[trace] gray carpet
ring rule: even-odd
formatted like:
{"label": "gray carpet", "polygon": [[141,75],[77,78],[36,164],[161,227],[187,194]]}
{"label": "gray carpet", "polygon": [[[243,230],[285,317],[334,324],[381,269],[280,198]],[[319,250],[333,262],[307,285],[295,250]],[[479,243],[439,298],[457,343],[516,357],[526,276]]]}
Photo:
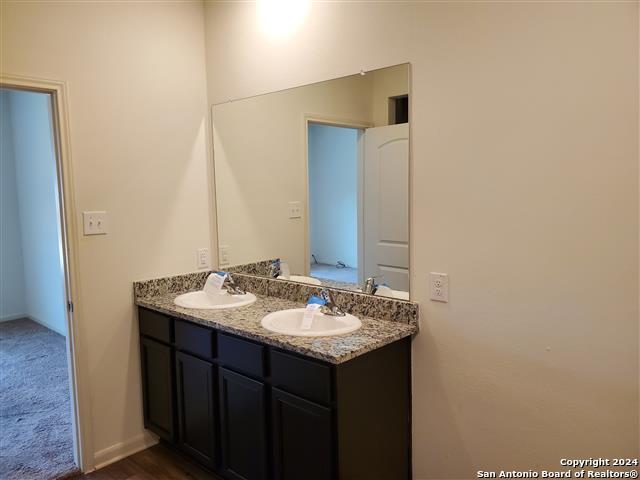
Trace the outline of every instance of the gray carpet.
{"label": "gray carpet", "polygon": [[327,279],[345,283],[358,284],[358,273],[357,268],[348,267],[344,268],[338,268],[334,265],[318,263],[319,264],[311,264],[310,271],[311,276],[321,279]]}
{"label": "gray carpet", "polygon": [[76,471],[73,456],[71,413],[65,341],[64,337],[28,319],[0,322],[0,480],[47,480],[67,476]]}

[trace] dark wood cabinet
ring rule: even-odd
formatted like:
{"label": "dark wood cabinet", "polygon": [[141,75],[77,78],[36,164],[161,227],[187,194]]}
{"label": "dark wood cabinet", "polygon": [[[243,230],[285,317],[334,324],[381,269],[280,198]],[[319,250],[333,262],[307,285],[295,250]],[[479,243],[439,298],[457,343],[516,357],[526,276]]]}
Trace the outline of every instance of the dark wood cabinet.
{"label": "dark wood cabinet", "polygon": [[144,426],[162,438],[170,441],[174,440],[175,431],[173,369],[172,350],[169,346],[142,336],[141,344],[142,384],[144,408]]}
{"label": "dark wood cabinet", "polygon": [[227,480],[407,480],[411,478],[411,431],[410,338],[402,339],[337,365],[332,364],[207,327],[176,319],[158,312],[139,308],[141,357],[145,426],[165,441]]}
{"label": "dark wood cabinet", "polygon": [[222,460],[221,464],[223,472],[232,479],[243,480],[261,480],[267,478],[267,467],[266,408],[265,387],[263,383],[233,372],[224,368],[220,368],[219,378],[220,400]]}
{"label": "dark wood cabinet", "polygon": [[332,415],[330,409],[289,394],[276,388],[272,388],[271,400],[272,412],[274,480],[330,480],[334,478],[334,450],[332,436]]}
{"label": "dark wood cabinet", "polygon": [[201,462],[214,468],[216,464],[216,416],[217,404],[214,365],[210,363],[185,353],[176,352],[176,388],[177,392],[178,444],[182,449],[196,458]]}

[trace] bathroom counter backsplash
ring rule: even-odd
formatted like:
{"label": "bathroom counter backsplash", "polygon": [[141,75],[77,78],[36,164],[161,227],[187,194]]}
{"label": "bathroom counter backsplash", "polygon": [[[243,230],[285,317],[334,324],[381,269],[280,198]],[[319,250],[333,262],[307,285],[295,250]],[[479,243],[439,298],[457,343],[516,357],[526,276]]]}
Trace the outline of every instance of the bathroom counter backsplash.
{"label": "bathroom counter backsplash", "polygon": [[173,301],[180,293],[201,289],[209,273],[206,271],[134,283],[135,303],[139,306],[164,313],[171,316],[214,328],[335,364],[341,363],[405,337],[415,334],[418,330],[418,305],[411,302],[337,290],[333,291],[336,303],[344,310],[359,317],[362,322],[362,328],[350,334],[325,337],[297,337],[275,333],[263,328],[259,322],[266,314],[280,310],[303,307],[310,295],[318,293],[320,288],[298,283],[243,274],[234,273],[233,278],[240,287],[256,295],[258,300],[251,305],[234,309],[218,310],[187,309],[175,305]]}

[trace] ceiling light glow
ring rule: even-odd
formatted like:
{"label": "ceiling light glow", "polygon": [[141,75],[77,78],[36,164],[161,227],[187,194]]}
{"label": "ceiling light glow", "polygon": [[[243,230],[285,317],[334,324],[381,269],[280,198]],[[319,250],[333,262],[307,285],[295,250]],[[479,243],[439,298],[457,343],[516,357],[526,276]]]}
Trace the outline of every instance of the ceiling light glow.
{"label": "ceiling light glow", "polygon": [[307,16],[310,5],[310,0],[257,0],[257,6],[258,18],[262,29],[266,34],[272,37],[282,37],[291,33],[299,27]]}

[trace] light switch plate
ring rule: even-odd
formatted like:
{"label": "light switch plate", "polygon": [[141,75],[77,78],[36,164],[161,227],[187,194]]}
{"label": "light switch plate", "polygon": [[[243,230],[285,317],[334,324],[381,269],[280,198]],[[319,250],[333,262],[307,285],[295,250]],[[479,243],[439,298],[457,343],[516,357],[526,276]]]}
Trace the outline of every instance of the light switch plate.
{"label": "light switch plate", "polygon": [[210,256],[208,248],[201,248],[196,251],[197,259],[196,257],[197,268],[202,269],[210,267]]}
{"label": "light switch plate", "polygon": [[230,261],[230,247],[226,245],[220,245],[219,248],[219,266],[225,266],[229,265]]}
{"label": "light switch plate", "polygon": [[107,233],[107,215],[106,211],[84,211],[83,214],[83,232],[85,236],[92,235],[103,235]]}
{"label": "light switch plate", "polygon": [[289,202],[289,219],[301,218],[302,216],[302,206],[300,201],[291,201],[293,202]]}
{"label": "light switch plate", "polygon": [[430,275],[430,296],[431,300],[442,302],[448,302],[449,298],[449,281],[448,274],[443,273],[431,272]]}

